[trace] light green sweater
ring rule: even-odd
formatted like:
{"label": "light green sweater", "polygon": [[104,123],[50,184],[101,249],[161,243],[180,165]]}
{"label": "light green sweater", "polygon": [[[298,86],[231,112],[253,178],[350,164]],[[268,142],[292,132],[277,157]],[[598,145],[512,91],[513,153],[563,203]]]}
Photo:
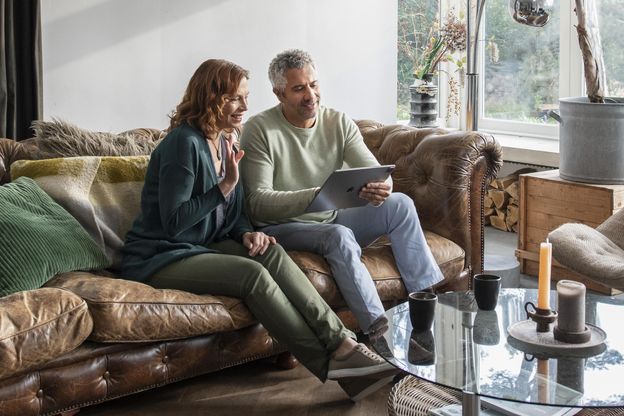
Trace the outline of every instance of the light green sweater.
{"label": "light green sweater", "polygon": [[351,167],[378,166],[377,160],[365,145],[362,137],[355,123],[343,113],[326,107],[320,107],[315,124],[312,128],[298,128],[287,122],[281,110],[280,104],[249,119],[245,125],[240,140],[245,153],[241,163],[241,172],[247,200],[247,214],[256,226],[261,226],[295,221],[302,222],[331,222],[335,217],[335,211],[328,211],[304,214],[305,209],[313,199],[319,188],[334,170],[342,168],[344,163]]}

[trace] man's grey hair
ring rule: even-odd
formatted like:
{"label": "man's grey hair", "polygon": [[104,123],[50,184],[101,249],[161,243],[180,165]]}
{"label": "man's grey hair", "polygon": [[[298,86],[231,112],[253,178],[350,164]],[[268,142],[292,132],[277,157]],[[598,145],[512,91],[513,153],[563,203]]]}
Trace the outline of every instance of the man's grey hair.
{"label": "man's grey hair", "polygon": [[315,64],[310,54],[300,49],[291,49],[280,53],[270,63],[268,72],[269,78],[273,88],[279,91],[283,91],[285,89],[287,81],[286,80],[285,74],[288,69],[301,69],[308,65],[315,69]]}

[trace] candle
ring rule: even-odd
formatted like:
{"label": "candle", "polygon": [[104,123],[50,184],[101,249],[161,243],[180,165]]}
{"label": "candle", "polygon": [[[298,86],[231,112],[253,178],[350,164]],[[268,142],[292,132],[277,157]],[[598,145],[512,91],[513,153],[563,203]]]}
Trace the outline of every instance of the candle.
{"label": "candle", "polygon": [[537,359],[537,372],[538,376],[537,379],[538,395],[538,399],[541,403],[545,403],[549,402],[549,376],[549,359]]}
{"label": "candle", "polygon": [[550,309],[550,284],[551,278],[552,244],[547,241],[540,244],[540,259],[539,264],[538,287],[538,303],[537,307],[541,309]]}
{"label": "candle", "polygon": [[564,332],[581,332],[585,330],[585,296],[586,290],[585,285],[579,282],[568,280],[562,280],[557,283],[557,295],[558,321],[557,325],[558,329]]}

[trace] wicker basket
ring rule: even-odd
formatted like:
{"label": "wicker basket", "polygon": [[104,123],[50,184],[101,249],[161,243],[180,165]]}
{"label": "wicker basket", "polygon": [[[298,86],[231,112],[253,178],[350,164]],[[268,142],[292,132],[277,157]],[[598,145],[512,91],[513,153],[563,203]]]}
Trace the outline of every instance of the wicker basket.
{"label": "wicker basket", "polygon": [[[429,410],[453,404],[461,404],[461,394],[457,391],[430,383],[411,376],[406,376],[393,386],[388,399],[388,416],[427,416]],[[612,409],[583,409],[575,416],[624,416],[624,408],[614,408]]]}

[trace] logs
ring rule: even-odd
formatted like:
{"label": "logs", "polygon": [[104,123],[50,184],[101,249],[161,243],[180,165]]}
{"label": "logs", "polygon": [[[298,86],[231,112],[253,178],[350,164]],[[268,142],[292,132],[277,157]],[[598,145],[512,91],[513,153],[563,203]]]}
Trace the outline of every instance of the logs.
{"label": "logs", "polygon": [[520,174],[535,172],[535,169],[529,168],[523,168],[509,175],[495,179],[491,182],[484,199],[484,212],[485,224],[489,224],[500,230],[518,232],[519,208],[519,185],[518,178]]}

